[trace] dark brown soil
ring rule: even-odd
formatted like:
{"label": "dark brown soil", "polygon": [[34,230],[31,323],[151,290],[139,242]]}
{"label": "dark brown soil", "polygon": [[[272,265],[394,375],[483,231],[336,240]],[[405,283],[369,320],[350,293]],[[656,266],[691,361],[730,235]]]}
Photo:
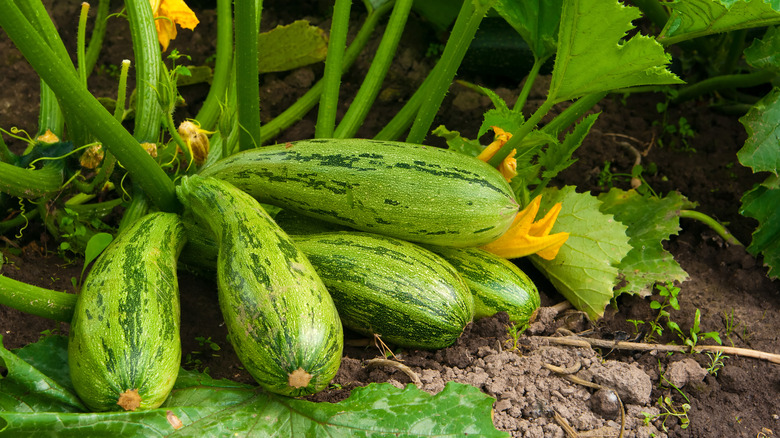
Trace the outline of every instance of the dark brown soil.
{"label": "dark brown soil", "polygon": [[[542,363],[566,367],[578,361],[582,367],[577,376],[615,388],[627,406],[627,436],[667,435],[677,437],[770,437],[780,432],[780,366],[757,359],[729,357],[717,373],[700,373],[710,365],[710,356],[548,346],[533,337],[523,336],[513,351],[501,316],[474,323],[454,346],[437,352],[395,350],[397,356],[420,377],[423,389],[434,392],[451,380],[471,383],[495,398],[495,425],[520,437],[565,436],[552,414],[558,413],[584,436],[617,436],[619,421],[603,393],[567,381],[542,367]],[[662,136],[662,118],[655,107],[664,97],[658,93],[609,97],[597,105],[602,114],[577,155],[579,161],[559,177],[558,184],[576,185],[580,191],[601,191],[609,189],[597,179],[607,160],[613,173],[630,173],[637,150],[645,167],[654,164],[657,170],[644,176],[658,194],[676,190],[698,204],[697,209],[725,223],[740,241],[748,243],[756,222],[738,214],[741,195],[761,179],[737,163],[736,153],[747,137],[736,115],[722,115],[702,101],[668,109],[667,124],[685,117],[697,135],[683,144],[678,137]],[[687,332],[697,308],[702,312],[702,332],[718,331],[725,344],[780,354],[780,287],[767,276],[761,260],[748,255],[742,247],[729,245],[703,224],[683,218],[680,232],[665,245],[691,277],[680,285],[680,311],[672,311],[672,318]],[[207,369],[212,376],[250,382],[227,341],[212,281],[181,271],[182,331],[185,368]],[[56,245],[39,227],[31,226],[19,238],[14,230],[3,237],[4,275],[47,288],[73,292],[71,278],[80,276],[82,260],[65,260],[57,254]],[[372,136],[389,120],[424,77],[434,60],[424,57],[430,43],[438,43],[436,34],[420,18],[412,18],[385,86],[388,90],[358,136]],[[17,127],[35,133],[37,121],[38,79],[4,34],[0,36],[0,127]],[[534,334],[550,335],[562,327],[608,339],[636,333],[630,320],[654,320],[649,299],[621,295],[600,321],[586,321],[579,313],[568,311],[533,327]],[[366,368],[366,360],[382,356],[375,347],[348,347],[334,388],[312,397],[319,401],[338,401],[352,388],[372,382],[410,383],[410,377],[393,367]],[[264,122],[294,102],[323,72],[320,65],[260,77]],[[474,138],[490,100],[460,85],[453,85],[436,122]],[[69,325],[27,315],[0,305],[0,330],[5,348],[17,348],[37,340],[48,330],[66,334]],[[89,85],[99,96],[115,95],[115,80],[105,72],[125,58],[133,59],[125,20],[112,17],[105,49]],[[193,64],[203,64],[214,51],[215,14],[207,5],[197,13],[201,23],[196,32],[182,31],[173,46],[192,57]],[[305,2],[293,8],[281,1],[266,1],[263,12],[263,29],[304,17],[327,30],[329,2]],[[72,53],[78,7],[75,2],[58,2],[51,11]],[[689,427],[682,429],[679,419],[658,417],[645,426],[642,413],[663,414],[658,397],[670,395],[677,409],[685,401],[681,392],[690,400]],[[343,80],[341,107],[345,110],[365,74],[370,57],[366,54]],[[312,137],[316,110],[278,137],[279,142]],[[188,103],[175,117],[191,117],[204,97],[208,87],[199,84],[182,90]],[[521,266],[537,279],[545,307],[563,301],[553,288],[521,261]],[[511,104],[518,93],[518,83],[487,83]],[[683,368],[694,376],[680,381],[680,393],[664,381],[678,375]],[[207,337],[222,348],[214,352],[202,343]],[[629,189],[628,179],[615,178],[614,186]],[[659,342],[680,341],[667,332]],[[353,6],[356,20],[364,13],[361,5]],[[483,79],[473,74],[461,78],[478,83]],[[21,149],[23,145],[5,136],[12,148]]]}

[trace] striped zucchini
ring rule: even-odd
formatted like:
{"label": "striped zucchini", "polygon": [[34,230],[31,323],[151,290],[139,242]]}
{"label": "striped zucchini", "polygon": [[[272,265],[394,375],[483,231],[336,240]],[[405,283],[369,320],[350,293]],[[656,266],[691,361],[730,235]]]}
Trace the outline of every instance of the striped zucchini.
{"label": "striped zucchini", "polygon": [[409,241],[448,246],[478,246],[495,240],[509,228],[518,210],[512,190],[498,171],[480,160],[441,148],[396,142],[355,139],[316,139],[259,148],[232,155],[203,170],[203,174],[227,181],[263,202],[359,230],[397,237]]}
{"label": "striped zucchini", "polygon": [[152,213],[144,216],[118,235],[95,262],[86,279],[77,299],[69,335],[68,356],[71,378],[76,392],[90,410],[94,411],[150,409],[158,407],[167,398],[177,377],[181,361],[180,316],[177,276],[177,258],[186,240],[183,226],[178,216],[171,213]]}
{"label": "striped zucchini", "polygon": [[474,310],[472,297],[467,287],[452,266],[435,254],[415,244],[391,237],[359,232],[335,232],[293,236],[293,241],[306,255],[330,291],[344,326],[364,334],[379,334],[383,341],[405,347],[428,349],[443,348],[453,343],[472,319]]}
{"label": "striped zucchini", "polygon": [[430,247],[428,248],[437,253],[454,266],[471,290],[474,299],[475,311],[475,319],[491,316],[501,311],[506,311],[512,321],[518,324],[526,324],[540,306],[540,298],[537,288],[527,275],[518,267],[510,261],[478,248],[462,248]]}
{"label": "striped zucchini", "polygon": [[310,394],[325,388],[339,368],[343,346],[342,326],[330,295],[310,263],[255,199],[228,183],[212,178],[194,176],[183,178],[176,191],[186,210],[211,231],[218,245],[217,276],[219,302],[228,330],[230,340],[239,358],[247,370],[262,387],[271,392],[292,396]]}

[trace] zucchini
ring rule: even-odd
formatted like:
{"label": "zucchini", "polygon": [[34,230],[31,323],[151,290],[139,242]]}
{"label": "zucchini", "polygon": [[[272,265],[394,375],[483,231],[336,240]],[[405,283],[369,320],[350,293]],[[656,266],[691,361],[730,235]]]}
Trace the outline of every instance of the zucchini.
{"label": "zucchini", "polygon": [[437,255],[415,244],[391,237],[359,232],[335,232],[292,236],[294,242],[306,255],[330,291],[344,326],[365,335],[378,334],[383,341],[404,347],[427,349],[443,348],[452,344],[471,320],[474,313],[473,300],[467,287],[454,268]]}
{"label": "zucchini", "polygon": [[540,305],[540,297],[536,286],[522,270],[510,261],[478,248],[462,248],[428,247],[433,251],[441,256],[455,267],[470,289],[473,296],[475,309],[475,319],[492,316],[501,311],[507,312],[511,321],[517,324],[527,324]]}
{"label": "zucchini", "polygon": [[364,231],[397,237],[409,241],[448,246],[479,246],[495,240],[510,227],[519,208],[510,187],[498,171],[480,160],[441,148],[396,142],[356,139],[316,139],[259,148],[232,155],[204,169],[202,174],[227,181],[263,202],[327,221]]}
{"label": "zucchini", "polygon": [[77,299],[69,335],[68,356],[71,377],[76,393],[92,411],[126,410],[143,410],[156,408],[167,398],[177,377],[181,361],[180,316],[177,276],[177,258],[186,240],[184,229],[178,216],[171,213],[152,213],[142,217],[117,236],[96,261],[86,278]]}
{"label": "zucchini", "polygon": [[255,199],[228,183],[214,178],[192,176],[183,178],[177,189],[177,194],[185,207],[185,211],[210,230],[218,245],[217,276],[219,303],[233,347],[246,369],[261,386],[270,392],[292,396],[306,395],[324,389],[339,369],[343,345],[343,332],[337,311],[327,290],[310,263]]}

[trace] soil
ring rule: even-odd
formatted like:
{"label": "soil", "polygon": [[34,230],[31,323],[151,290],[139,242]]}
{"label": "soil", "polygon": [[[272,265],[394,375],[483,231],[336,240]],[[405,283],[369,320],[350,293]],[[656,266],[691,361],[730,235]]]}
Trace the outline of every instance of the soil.
{"label": "soil", "polygon": [[[394,350],[395,358],[412,369],[425,391],[438,392],[448,380],[473,384],[494,398],[495,427],[523,437],[564,437],[568,426],[581,437],[618,436],[622,420],[614,392],[572,382],[546,365],[563,367],[583,380],[616,390],[625,407],[625,437],[769,437],[780,433],[780,366],[758,359],[727,357],[718,371],[706,372],[712,358],[706,355],[557,346],[538,337],[566,329],[603,339],[636,338],[635,326],[628,320],[653,320],[657,314],[649,307],[652,297],[620,296],[599,321],[591,321],[572,309],[557,313],[550,307],[564,300],[542,277],[520,259],[519,264],[533,277],[541,291],[544,317],[515,341],[508,334],[505,314],[472,323],[454,346],[438,351]],[[717,112],[706,100],[668,108],[665,121],[655,108],[665,97],[658,93],[607,96],[594,110],[602,113],[577,155],[578,161],[558,178],[557,185],[576,185],[579,191],[602,192],[610,187],[598,179],[606,165],[613,174],[629,174],[639,151],[645,171],[646,181],[658,194],[676,190],[698,204],[697,209],[724,223],[741,242],[748,243],[757,222],[738,214],[742,194],[764,178],[739,165],[735,155],[747,137],[736,115]],[[780,354],[780,287],[768,278],[761,259],[749,255],[743,247],[730,245],[700,222],[682,219],[680,232],[665,244],[690,277],[679,285],[681,309],[670,313],[686,333],[698,308],[701,312],[701,332],[718,331],[724,344]],[[183,367],[207,370],[214,377],[251,382],[227,341],[213,281],[181,271]],[[82,259],[57,253],[55,241],[34,224],[19,236],[15,230],[2,237],[3,275],[50,289],[74,292],[71,279],[81,276]],[[397,111],[434,63],[426,51],[444,40],[423,19],[411,17],[381,97],[358,136],[371,137]],[[7,130],[14,126],[34,134],[37,128],[38,78],[4,34],[0,38],[0,126]],[[344,399],[352,388],[374,382],[389,382],[399,386],[411,383],[411,377],[394,366],[367,367],[368,360],[384,356],[371,342],[368,347],[348,346],[333,388],[310,397],[315,401],[332,402]],[[323,73],[321,64],[282,73],[261,76],[262,121],[267,121],[296,100]],[[490,100],[457,83],[451,89],[435,122],[473,139]],[[98,96],[113,96],[116,81],[108,72],[125,58],[133,58],[125,19],[112,17],[104,50],[88,86]],[[27,315],[0,305],[0,333],[5,348],[19,348],[49,333],[67,333],[69,325]],[[212,3],[202,1],[195,9],[201,22],[196,32],[182,31],[171,45],[190,56],[194,65],[207,63],[214,50],[215,16]],[[288,2],[266,0],[263,11],[263,30],[304,17],[328,30],[329,1],[301,2],[292,8]],[[495,89],[511,106],[518,93],[522,74],[501,76],[470,71],[459,78]],[[78,3],[46,1],[70,52],[74,53]],[[370,46],[343,80],[340,110],[345,110],[364,77],[372,51]],[[175,114],[179,120],[193,115],[205,96],[208,86],[201,83],[181,90],[188,103]],[[316,110],[281,134],[277,142],[313,137]],[[663,134],[663,123],[677,124],[683,116],[696,134],[687,139]],[[675,409],[688,402],[687,423],[665,410],[658,397],[670,396]],[[610,184],[625,189],[631,188],[629,178],[615,177]],[[5,135],[8,144],[19,152],[25,145]],[[364,14],[362,6],[354,5],[353,14],[357,24]],[[680,341],[667,330],[658,342]],[[210,351],[203,339],[219,344],[220,351]],[[530,104],[543,98],[543,91],[532,94]],[[350,343],[362,341],[358,336],[348,335]],[[442,140],[430,137],[427,142],[440,145]]]}

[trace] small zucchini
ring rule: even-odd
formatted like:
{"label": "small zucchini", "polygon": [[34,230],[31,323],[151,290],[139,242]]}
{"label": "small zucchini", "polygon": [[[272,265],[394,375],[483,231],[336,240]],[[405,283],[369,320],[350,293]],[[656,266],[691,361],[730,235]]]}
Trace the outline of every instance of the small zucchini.
{"label": "small zucchini", "polygon": [[437,255],[415,244],[391,237],[359,232],[334,232],[293,236],[293,241],[306,255],[330,291],[344,326],[362,334],[378,334],[383,341],[404,347],[427,349],[443,348],[452,344],[471,320],[474,313],[473,300],[468,288],[453,267]]}
{"label": "small zucchini", "polygon": [[152,213],[142,217],[118,235],[97,259],[86,278],[77,299],[69,336],[68,357],[71,378],[76,392],[88,408],[94,411],[127,410],[143,410],[156,408],[167,398],[177,377],[181,360],[180,327],[180,313],[177,276],[177,259],[186,240],[184,229],[178,216],[171,213]]}
{"label": "small zucchini", "polygon": [[391,236],[415,242],[448,246],[478,246],[491,242],[503,234],[511,225],[518,209],[512,190],[498,171],[480,160],[441,148],[396,142],[356,139],[315,139],[253,149],[223,159],[203,170],[203,174],[229,182],[265,203],[271,204],[309,216],[363,231]]}
{"label": "small zucchini", "polygon": [[475,319],[491,316],[501,311],[507,312],[511,321],[517,324],[526,324],[540,306],[540,298],[537,288],[531,280],[521,269],[511,262],[479,248],[462,248],[428,247],[433,251],[441,256],[455,267],[470,289],[474,299],[475,311]]}
{"label": "small zucchini", "polygon": [[343,332],[337,311],[327,290],[308,260],[255,199],[228,183],[214,178],[193,176],[183,178],[176,192],[184,205],[186,214],[191,215],[211,232],[219,249],[216,264],[219,302],[232,345],[245,368],[262,387],[271,392],[291,396],[311,394],[325,388],[339,368],[343,346]]}

